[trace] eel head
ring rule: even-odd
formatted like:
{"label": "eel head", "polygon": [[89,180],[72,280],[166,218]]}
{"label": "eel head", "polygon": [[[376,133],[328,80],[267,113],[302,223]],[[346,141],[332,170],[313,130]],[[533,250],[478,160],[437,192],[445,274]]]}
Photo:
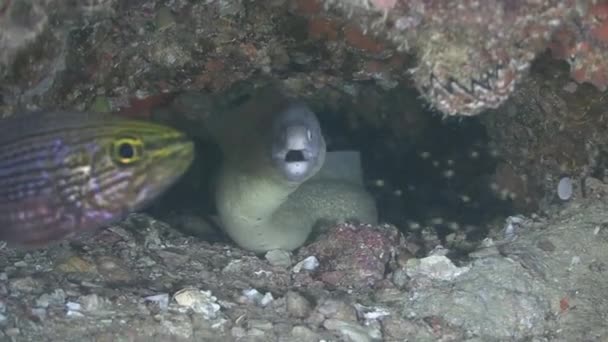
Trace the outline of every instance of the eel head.
{"label": "eel head", "polygon": [[325,161],[326,146],[317,117],[305,104],[297,102],[290,104],[283,110],[277,114],[272,123],[271,156],[274,166],[288,182],[299,184],[313,176],[321,167]]}

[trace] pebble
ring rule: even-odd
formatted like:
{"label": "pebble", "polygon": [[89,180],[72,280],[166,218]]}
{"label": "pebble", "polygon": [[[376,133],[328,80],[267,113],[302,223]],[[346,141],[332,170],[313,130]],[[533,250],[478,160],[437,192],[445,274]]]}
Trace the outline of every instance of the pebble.
{"label": "pebble", "polygon": [[272,322],[264,320],[250,319],[248,322],[248,327],[251,329],[257,329],[265,331],[272,330],[273,326]]}
{"label": "pebble", "polygon": [[291,254],[290,252],[283,250],[277,249],[275,250],[268,251],[265,255],[266,260],[273,266],[278,267],[289,267],[292,265]]}
{"label": "pebble", "polygon": [[407,272],[403,269],[397,269],[392,273],[391,280],[394,285],[399,288],[403,288],[408,284],[409,278],[406,273]]}
{"label": "pebble", "polygon": [[65,273],[96,273],[96,266],[93,264],[77,256],[73,256],[58,264],[56,269]]}
{"label": "pebble", "polygon": [[81,311],[82,307],[80,303],[72,302],[67,302],[65,306],[66,308],[66,316],[71,317],[82,317],[84,316]]}
{"label": "pebble", "polygon": [[125,267],[120,260],[113,257],[100,257],[97,261],[97,267],[100,274],[101,274],[109,280],[113,281],[122,282],[126,282],[132,280],[132,276],[130,271]]}
{"label": "pebble", "polygon": [[355,304],[356,309],[359,317],[363,317],[367,321],[374,321],[384,317],[390,315],[390,313],[387,309],[378,307],[369,307],[359,304]]}
{"label": "pebble", "polygon": [[328,299],[318,306],[317,311],[321,314],[326,318],[331,318],[346,321],[357,322],[357,314],[356,310],[353,306],[346,303],[342,301],[334,299]]}
{"label": "pebble", "polygon": [[16,336],[20,334],[20,329],[18,328],[8,328],[5,330],[5,334],[10,337],[12,337]]}
{"label": "pebble", "polygon": [[241,338],[245,336],[246,336],[246,332],[244,328],[235,326],[231,330],[231,335],[236,338]]}
{"label": "pebble", "polygon": [[271,293],[269,291],[263,295],[256,289],[247,289],[243,290],[243,294],[244,298],[243,302],[248,303],[253,303],[263,307],[271,303],[274,299]]}
{"label": "pebble", "polygon": [[220,308],[220,306],[217,302],[217,298],[213,296],[210,291],[204,291],[192,288],[185,288],[175,293],[173,297],[177,304],[184,307],[192,309],[196,313],[202,314],[205,319],[215,319]]}
{"label": "pebble", "polygon": [[161,311],[163,311],[167,310],[169,303],[169,294],[165,293],[161,293],[163,294],[159,294],[145,297],[144,301],[156,303]]}
{"label": "pebble", "polygon": [[44,308],[32,308],[31,310],[31,314],[36,317],[37,317],[41,320],[43,320],[45,319],[47,314],[47,310]]}
{"label": "pebble", "polygon": [[95,312],[101,310],[104,306],[104,304],[105,300],[97,295],[98,294],[89,294],[91,295],[86,295],[79,297],[79,302],[82,306],[82,310],[89,312]]}
{"label": "pebble", "polygon": [[545,238],[541,238],[537,243],[537,247],[546,252],[552,252],[556,250],[556,248],[555,246],[549,239]]}
{"label": "pebble", "polygon": [[320,264],[318,260],[315,256],[310,256],[297,263],[293,268],[293,272],[298,274],[301,270],[314,271]]}
{"label": "pebble", "polygon": [[35,306],[41,308],[46,308],[52,305],[63,305],[66,299],[66,292],[61,289],[56,289],[53,293],[47,294],[48,293],[42,294],[37,300],[36,298]]}
{"label": "pebble", "polygon": [[255,328],[253,329],[248,329],[246,335],[249,336],[264,336],[265,334],[265,332],[259,329],[255,329]]}
{"label": "pebble", "polygon": [[343,321],[336,319],[328,319],[322,324],[326,329],[337,332],[346,340],[354,342],[368,342],[381,341],[381,333],[379,337],[378,335],[379,333],[372,332],[368,332],[367,329],[355,323]]}
{"label": "pebble", "polygon": [[560,179],[560,180],[557,187],[557,193],[559,198],[564,201],[568,200],[572,197],[573,193],[573,183],[571,178],[569,177],[564,177]]}
{"label": "pebble", "polygon": [[22,278],[17,278],[10,281],[9,286],[11,291],[23,292],[28,293],[34,292],[42,288],[42,284],[36,280],[31,277],[27,276]]}
{"label": "pebble", "polygon": [[291,336],[293,340],[293,341],[302,342],[315,342],[319,341],[319,338],[318,334],[314,332],[309,328],[305,326],[294,326],[291,331]]}
{"label": "pebble", "polygon": [[305,318],[310,314],[311,310],[311,304],[307,299],[297,292],[293,291],[288,291],[286,294],[286,306],[288,314],[293,317],[301,318]]}
{"label": "pebble", "polygon": [[14,266],[20,268],[26,267],[29,265],[26,262],[21,260],[22,261],[18,261],[14,263]]}
{"label": "pebble", "polygon": [[467,272],[471,267],[458,267],[453,264],[450,259],[444,256],[430,256],[422,259],[412,259],[408,260],[406,270],[407,274],[410,278],[419,277],[426,277],[435,280],[451,281],[462,274]]}
{"label": "pebble", "polygon": [[158,326],[159,336],[171,336],[170,340],[179,341],[194,341],[193,336],[194,332],[193,325],[191,319],[184,319],[178,316],[168,316],[161,320]]}

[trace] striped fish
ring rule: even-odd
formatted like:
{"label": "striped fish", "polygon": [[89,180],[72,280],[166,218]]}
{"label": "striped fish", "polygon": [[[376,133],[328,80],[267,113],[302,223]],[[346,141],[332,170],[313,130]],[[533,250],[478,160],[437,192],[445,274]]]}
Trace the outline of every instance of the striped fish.
{"label": "striped fish", "polygon": [[194,154],[193,143],[182,133],[169,127],[149,122],[133,120],[104,114],[73,112],[35,112],[24,114],[17,114],[0,121],[0,239],[12,245],[27,247],[40,247],[65,238],[71,234],[103,227],[125,218],[128,213],[142,209],[151,201],[159,196],[184,174],[191,164]]}

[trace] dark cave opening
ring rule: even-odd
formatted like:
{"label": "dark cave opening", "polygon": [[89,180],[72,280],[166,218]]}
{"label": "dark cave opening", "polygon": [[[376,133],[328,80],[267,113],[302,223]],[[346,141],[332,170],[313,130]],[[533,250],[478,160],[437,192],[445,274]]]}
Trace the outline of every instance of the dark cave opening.
{"label": "dark cave opening", "polygon": [[416,139],[401,139],[393,135],[389,127],[375,127],[371,125],[358,125],[357,129],[348,129],[344,123],[344,113],[323,113],[319,115],[325,133],[331,140],[327,150],[360,150],[367,188],[375,196],[381,221],[395,225],[402,231],[422,238],[426,228],[434,230],[440,242],[445,245],[447,236],[455,232],[460,232],[471,242],[479,241],[488,235],[489,225],[512,214],[514,210],[510,200],[500,197],[493,186],[493,179],[499,158],[492,147],[485,128],[478,117],[451,119],[425,109],[428,121]]}
{"label": "dark cave opening", "polygon": [[[440,243],[445,246],[447,237],[453,233],[458,233],[473,243],[487,237],[489,225],[497,220],[502,220],[513,212],[510,201],[501,199],[491,187],[498,159],[490,145],[486,130],[478,117],[450,119],[424,108],[422,114],[426,121],[414,139],[395,136],[389,125],[346,125],[347,112],[314,107],[328,142],[328,151],[341,150],[360,150],[366,187],[376,199],[381,222],[393,224],[406,234],[431,241],[427,244]],[[188,225],[187,220],[194,216],[202,218],[189,223],[211,225],[211,221],[203,219],[215,213],[212,184],[221,158],[219,148],[210,142],[196,140],[197,158],[185,176],[148,211],[179,228]],[[197,235],[214,240],[226,238],[205,232],[195,230]],[[430,230],[434,232],[434,238],[424,237]],[[415,100],[422,108],[421,100]]]}

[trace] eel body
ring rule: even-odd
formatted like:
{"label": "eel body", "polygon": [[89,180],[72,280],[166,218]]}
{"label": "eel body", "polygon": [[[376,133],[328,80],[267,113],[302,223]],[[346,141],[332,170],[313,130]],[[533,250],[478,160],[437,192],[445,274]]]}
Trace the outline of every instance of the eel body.
{"label": "eel body", "polygon": [[208,125],[208,131],[212,132],[223,153],[224,159],[217,179],[215,200],[222,228],[232,240],[242,248],[256,252],[263,252],[275,249],[293,250],[303,245],[316,226],[351,220],[372,224],[377,222],[377,213],[374,200],[364,189],[360,175],[361,166],[357,158],[347,152],[327,152],[324,138],[316,115],[303,103],[279,92],[273,86],[261,89],[248,101]]}
{"label": "eel body", "polygon": [[141,209],[164,192],[187,170],[193,159],[194,149],[192,142],[182,133],[164,125],[121,118],[103,114],[71,112],[37,112],[16,115],[0,120],[0,239],[14,245],[25,247],[40,247],[64,238],[72,233],[99,228],[124,218],[128,213]]}

